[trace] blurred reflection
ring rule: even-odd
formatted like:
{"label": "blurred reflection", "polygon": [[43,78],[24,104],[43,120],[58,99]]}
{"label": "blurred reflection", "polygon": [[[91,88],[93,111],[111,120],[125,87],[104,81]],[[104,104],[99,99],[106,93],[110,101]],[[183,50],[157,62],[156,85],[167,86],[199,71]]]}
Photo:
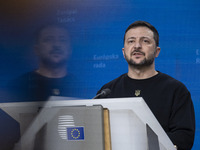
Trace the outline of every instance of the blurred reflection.
{"label": "blurred reflection", "polygon": [[[51,24],[39,28],[35,34],[35,42],[33,48],[38,60],[38,68],[30,72],[24,74],[9,82],[8,86],[5,89],[1,95],[1,99],[5,102],[16,102],[41,101],[45,101],[51,96],[77,97],[78,93],[76,89],[78,88],[77,84],[78,82],[76,78],[72,74],[68,72],[67,67],[68,61],[72,52],[70,41],[70,36],[68,30],[63,26],[59,24]],[[19,122],[15,120],[8,115],[0,109],[0,121],[5,123],[0,125],[0,147],[6,150],[11,150],[15,144],[19,140],[20,136],[23,132],[22,128],[20,127]],[[37,113],[25,115],[25,119],[28,118],[28,122],[27,127],[31,121]],[[22,119],[24,119],[23,113],[18,116]],[[29,115],[32,115],[31,119]],[[24,131],[26,128],[24,126]]]}
{"label": "blurred reflection", "polygon": [[55,24],[57,25],[50,25],[44,26],[38,30],[36,34],[36,38],[34,47],[34,51],[38,59],[38,68],[30,72],[26,73],[13,81],[10,85],[10,89],[9,89],[12,93],[12,101],[42,101],[46,100],[51,96],[61,96],[72,97],[77,96],[76,89],[76,84],[77,82],[73,76],[67,70],[67,62],[71,54],[70,39],[68,31],[63,26]]}

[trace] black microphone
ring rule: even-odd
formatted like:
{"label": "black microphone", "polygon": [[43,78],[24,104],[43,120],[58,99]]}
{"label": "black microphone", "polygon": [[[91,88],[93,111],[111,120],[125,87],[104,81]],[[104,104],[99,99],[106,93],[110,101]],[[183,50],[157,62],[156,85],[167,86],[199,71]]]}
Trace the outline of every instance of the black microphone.
{"label": "black microphone", "polygon": [[102,90],[100,90],[102,91],[93,98],[94,99],[96,99],[101,97],[102,98],[103,98],[110,94],[111,92],[112,91],[108,88]]}

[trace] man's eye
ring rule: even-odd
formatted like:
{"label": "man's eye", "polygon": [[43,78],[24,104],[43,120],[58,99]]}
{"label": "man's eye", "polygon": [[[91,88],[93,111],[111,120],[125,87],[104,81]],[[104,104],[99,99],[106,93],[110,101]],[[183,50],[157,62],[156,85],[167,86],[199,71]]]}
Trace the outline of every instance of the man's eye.
{"label": "man's eye", "polygon": [[133,43],[135,41],[131,40],[129,41],[127,42],[129,43]]}
{"label": "man's eye", "polygon": [[150,43],[150,41],[148,40],[143,40],[144,43]]}
{"label": "man's eye", "polygon": [[53,40],[53,38],[46,38],[45,37],[44,42],[52,42]]}
{"label": "man's eye", "polygon": [[58,40],[61,42],[67,42],[67,40],[63,38]]}

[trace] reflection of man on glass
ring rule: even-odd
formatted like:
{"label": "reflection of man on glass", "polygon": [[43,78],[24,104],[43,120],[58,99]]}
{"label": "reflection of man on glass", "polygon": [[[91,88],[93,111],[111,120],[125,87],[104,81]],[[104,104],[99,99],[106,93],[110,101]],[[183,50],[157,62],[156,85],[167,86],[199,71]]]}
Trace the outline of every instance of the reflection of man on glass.
{"label": "reflection of man on glass", "polygon": [[[42,101],[46,100],[51,96],[61,96],[72,97],[77,96],[75,91],[76,87],[74,76],[71,75],[67,70],[67,62],[70,56],[71,52],[69,34],[65,27],[55,24],[57,25],[50,25],[44,26],[37,31],[36,35],[36,39],[34,47],[34,50],[38,59],[39,67],[35,70],[27,73],[17,78],[13,81],[9,83],[8,92],[10,94],[6,94],[6,99],[10,101]],[[4,122],[1,127],[0,132],[0,149],[11,150],[14,145],[20,137],[19,132],[19,125],[16,121],[12,119],[4,112],[0,111],[0,122]]]}
{"label": "reflection of man on glass", "polygon": [[60,28],[55,26],[48,26],[42,29],[41,29],[37,36],[36,43],[34,48],[37,55],[39,59],[39,67],[35,72],[43,76],[51,78],[61,78],[66,76],[67,75],[66,62],[69,57],[71,50],[69,40],[69,36],[67,32],[64,28]]}
{"label": "reflection of man on glass", "polygon": [[46,100],[50,96],[65,96],[70,97],[75,96],[75,90],[74,86],[75,86],[73,77],[67,72],[67,66],[66,68],[67,61],[71,53],[70,42],[69,35],[67,31],[64,27],[56,25],[49,25],[43,27],[39,29],[36,35],[36,42],[34,46],[34,49],[39,61],[39,68],[31,72],[25,74],[16,80],[12,86],[14,91],[13,98],[16,94],[20,101],[29,101]]}

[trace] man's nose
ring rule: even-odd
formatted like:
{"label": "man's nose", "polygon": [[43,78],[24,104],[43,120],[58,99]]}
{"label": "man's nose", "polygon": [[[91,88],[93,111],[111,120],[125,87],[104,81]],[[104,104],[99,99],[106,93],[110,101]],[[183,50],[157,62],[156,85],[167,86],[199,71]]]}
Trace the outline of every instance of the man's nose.
{"label": "man's nose", "polygon": [[137,48],[141,48],[142,46],[140,41],[136,41],[134,47]]}
{"label": "man's nose", "polygon": [[58,40],[54,40],[53,42],[53,46],[58,47],[62,46],[61,45],[61,42]]}

